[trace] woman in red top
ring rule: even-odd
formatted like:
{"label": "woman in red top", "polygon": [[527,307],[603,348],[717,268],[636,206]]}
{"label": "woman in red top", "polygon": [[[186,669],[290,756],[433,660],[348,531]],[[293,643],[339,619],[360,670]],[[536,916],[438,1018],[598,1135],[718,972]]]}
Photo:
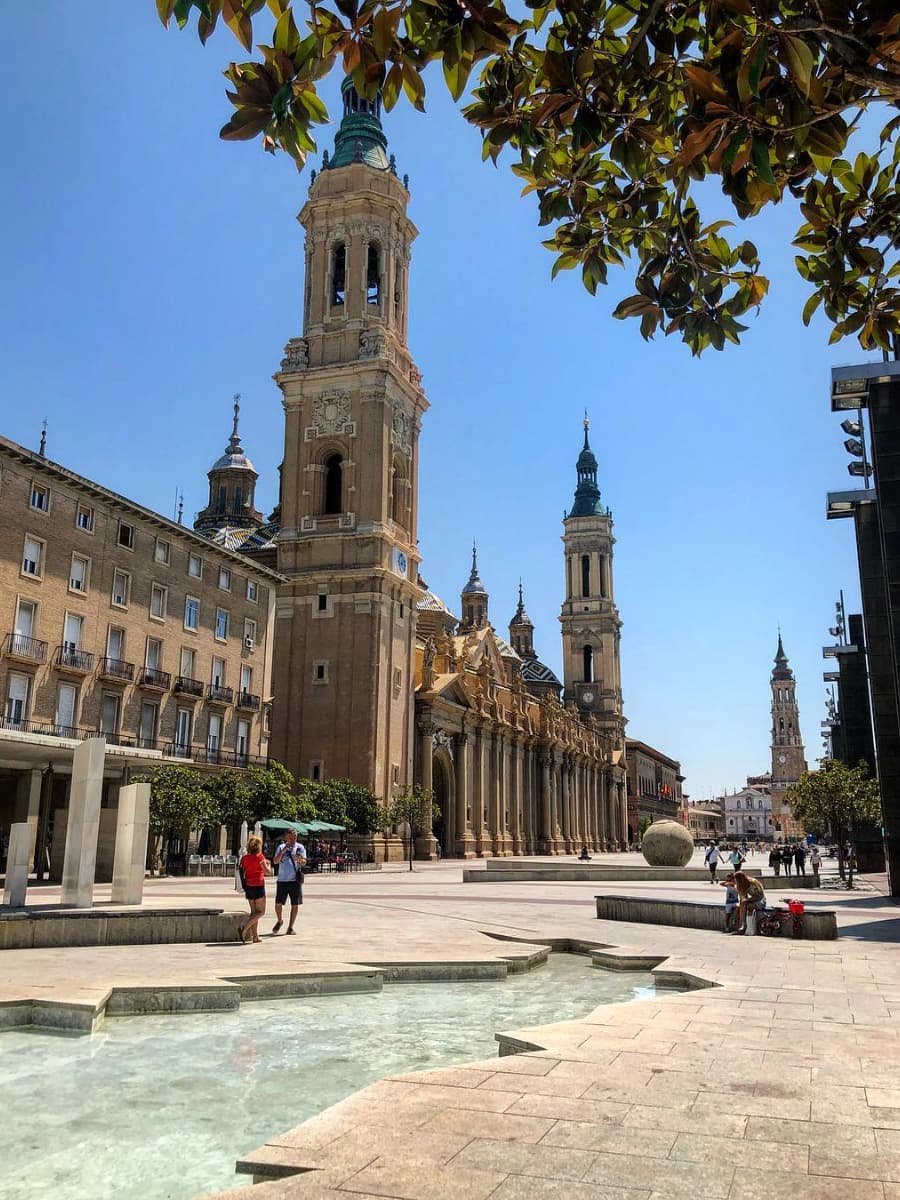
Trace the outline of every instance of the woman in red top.
{"label": "woman in red top", "polygon": [[255,944],[261,941],[258,935],[258,922],[266,910],[265,876],[271,873],[271,867],[262,852],[262,841],[259,836],[253,835],[248,838],[247,851],[241,858],[239,865],[243,880],[245,894],[250,908],[250,916],[245,925],[238,928],[239,936],[244,943],[251,939]]}

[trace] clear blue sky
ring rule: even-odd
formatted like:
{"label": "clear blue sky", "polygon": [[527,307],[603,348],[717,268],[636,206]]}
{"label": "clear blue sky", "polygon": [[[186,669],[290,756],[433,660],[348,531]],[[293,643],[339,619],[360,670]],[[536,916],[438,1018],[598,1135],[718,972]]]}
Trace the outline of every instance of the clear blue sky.
{"label": "clear blue sky", "polygon": [[[798,681],[802,728],[810,761],[819,755],[824,692],[821,652],[840,587],[852,612],[859,594],[851,523],[825,523],[825,491],[850,486],[838,420],[829,410],[829,366],[865,357],[850,340],[829,351],[824,322],[804,330],[799,315],[806,289],[794,272],[789,240],[796,213],[784,205],[745,229],[762,248],[774,286],[742,347],[694,360],[679,342],[643,343],[635,322],[613,322],[609,312],[632,289],[624,272],[593,300],[573,274],[550,282],[551,255],[541,247],[534,206],[507,168],[481,164],[479,136],[456,113],[434,71],[424,117],[402,103],[385,121],[391,147],[411,181],[411,215],[420,231],[412,263],[410,341],[431,402],[421,441],[420,536],[426,582],[456,610],[474,536],[495,627],[505,633],[522,575],[540,655],[560,671],[559,609],[563,598],[562,515],[573,493],[583,410],[588,408],[603,497],[615,514],[615,595],[623,622],[622,665],[628,731],[682,761],[689,793],[698,800],[768,768],[770,675],[778,622]],[[242,435],[260,474],[260,507],[272,508],[282,447],[280,395],[271,379],[286,340],[302,331],[302,240],[295,219],[309,184],[285,156],[265,156],[257,144],[225,145],[216,134],[230,113],[220,70],[240,49],[226,32],[201,49],[194,33],[162,30],[152,0],[86,5],[47,0],[17,8],[7,62],[3,160],[2,433],[36,448],[43,417],[48,418],[50,457],[169,515],[180,487],[189,517],[205,503],[206,470],[228,440],[232,392],[243,393]]]}

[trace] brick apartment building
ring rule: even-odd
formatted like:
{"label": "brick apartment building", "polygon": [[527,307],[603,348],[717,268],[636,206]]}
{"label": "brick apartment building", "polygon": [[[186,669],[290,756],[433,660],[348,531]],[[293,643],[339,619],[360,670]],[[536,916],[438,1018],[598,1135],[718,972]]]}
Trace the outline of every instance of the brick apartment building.
{"label": "brick apartment building", "polygon": [[[189,762],[206,768],[243,767],[266,759],[276,572],[251,558],[160,515],[6,439],[0,437],[0,499],[5,519],[0,554],[0,828],[5,833],[13,821],[29,820],[42,854],[52,846],[55,872],[61,846],[72,752],[79,739],[102,732],[107,742],[104,807],[111,832],[118,786],[131,775],[167,761]],[[222,471],[209,473],[213,508]],[[101,827],[101,870],[105,838]]]}

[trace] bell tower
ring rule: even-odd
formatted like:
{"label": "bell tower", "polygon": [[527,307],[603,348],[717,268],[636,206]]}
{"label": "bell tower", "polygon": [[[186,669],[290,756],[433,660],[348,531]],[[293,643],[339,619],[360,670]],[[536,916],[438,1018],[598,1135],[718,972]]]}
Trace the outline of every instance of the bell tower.
{"label": "bell tower", "polygon": [[772,702],[772,767],[771,788],[773,815],[776,822],[780,823],[783,836],[788,839],[801,836],[803,832],[783,798],[788,787],[797,781],[807,769],[804,748],[800,731],[795,678],[784,649],[779,629],[777,649],[771,676]]}
{"label": "bell tower", "polygon": [[614,541],[611,515],[602,503],[597,482],[597,461],[589,442],[589,421],[585,418],[583,447],[576,462],[577,482],[573,506],[564,522],[566,597],[560,618],[562,627],[565,704],[574,703],[583,715],[593,714],[601,728],[609,730],[615,747],[624,745],[619,647],[621,622],[614,602],[612,558]]}
{"label": "bell tower", "polygon": [[409,252],[417,232],[407,215],[408,189],[398,178],[381,124],[381,101],[361,98],[348,77],[343,86],[343,116],[331,161],[326,154],[299,217],[306,234],[303,337],[290,339],[275,379],[282,393],[285,423],[277,567],[287,578],[279,590],[275,619],[271,753],[299,778],[347,777],[383,796],[411,782],[416,601],[424,594],[418,583],[417,518],[418,437],[427,402],[406,344]]}

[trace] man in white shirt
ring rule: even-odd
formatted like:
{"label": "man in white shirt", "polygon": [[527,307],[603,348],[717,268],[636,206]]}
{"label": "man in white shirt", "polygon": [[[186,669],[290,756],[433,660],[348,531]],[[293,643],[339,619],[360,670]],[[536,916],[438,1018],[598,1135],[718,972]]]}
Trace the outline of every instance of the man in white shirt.
{"label": "man in white shirt", "polygon": [[716,883],[717,868],[721,858],[721,854],[716,843],[714,841],[707,849],[704,860],[709,869],[711,883]]}
{"label": "man in white shirt", "polygon": [[285,839],[278,847],[273,857],[273,864],[276,869],[276,892],[275,905],[276,921],[272,933],[277,935],[283,926],[283,907],[286,901],[290,900],[291,907],[287,934],[291,935],[295,933],[295,924],[302,899],[302,870],[307,860],[305,848],[298,840],[296,831],[288,830],[285,835]]}

